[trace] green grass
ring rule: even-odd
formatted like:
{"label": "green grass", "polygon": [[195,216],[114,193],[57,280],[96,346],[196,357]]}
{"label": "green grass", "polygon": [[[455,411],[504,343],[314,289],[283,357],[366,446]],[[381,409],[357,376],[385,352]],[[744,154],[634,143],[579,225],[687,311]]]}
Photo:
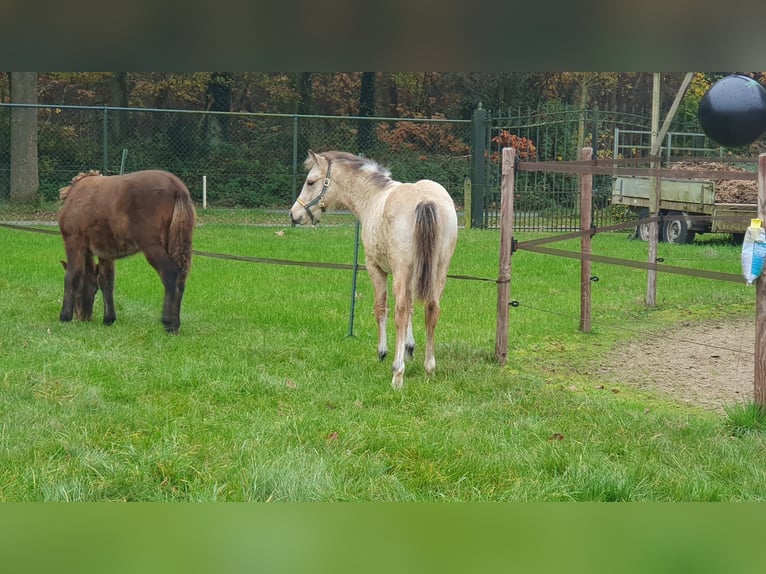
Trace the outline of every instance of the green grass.
{"label": "green grass", "polygon": [[[100,295],[92,323],[58,323],[63,290],[62,245],[58,236],[0,228],[0,356],[0,501],[572,501],[733,501],[766,499],[765,445],[762,427],[751,422],[748,432],[734,432],[733,419],[590,375],[616,346],[680,323],[728,316],[753,318],[754,290],[739,284],[659,274],[656,308],[645,308],[646,272],[624,267],[593,264],[593,332],[579,333],[579,262],[519,250],[513,255],[510,321],[509,363],[501,368],[494,360],[497,289],[492,282],[450,279],[446,287],[436,341],[437,373],[426,377],[422,364],[422,308],[415,311],[416,357],[408,364],[402,392],[390,389],[390,359],[378,362],[370,283],[364,271],[359,275],[353,338],[348,336],[351,271],[195,257],[188,282],[179,336],[166,336],[160,322],[162,290],[159,278],[140,255],[118,262],[115,295],[117,323],[103,327]],[[258,257],[348,264],[353,258],[354,226],[341,221],[314,229],[251,225],[271,215],[202,214],[195,238],[196,250]],[[497,277],[499,235],[494,231],[461,231],[450,273],[487,278]],[[713,237],[694,246],[660,246],[667,263],[739,274],[739,248]],[[647,246],[618,234],[596,234],[595,253],[644,261]],[[577,250],[578,241],[553,245]],[[389,322],[389,348],[393,348],[393,321]]]}

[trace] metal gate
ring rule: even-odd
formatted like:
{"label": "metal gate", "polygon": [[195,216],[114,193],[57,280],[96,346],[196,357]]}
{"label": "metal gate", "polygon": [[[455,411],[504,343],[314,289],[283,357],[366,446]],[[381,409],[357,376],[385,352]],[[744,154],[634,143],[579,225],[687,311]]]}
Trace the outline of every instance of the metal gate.
{"label": "metal gate", "polygon": [[[504,146],[516,147],[518,161],[579,161],[582,147],[594,147],[594,157],[602,159],[624,157],[643,152],[640,142],[650,131],[650,117],[589,109],[582,110],[559,105],[548,106],[525,113],[492,115],[488,110],[478,110],[474,115],[474,161],[472,165],[472,190],[481,195],[472,202],[472,227],[497,228],[499,223],[501,172],[500,157]],[[580,229],[579,178],[575,175],[532,171],[518,171],[515,181],[514,229],[526,231],[572,231]],[[604,175],[593,176],[593,224],[602,227],[612,223],[612,212],[609,201],[611,194],[611,177]],[[673,132],[667,135],[666,154],[682,148],[694,155],[712,151],[708,140],[700,140],[697,133]]]}

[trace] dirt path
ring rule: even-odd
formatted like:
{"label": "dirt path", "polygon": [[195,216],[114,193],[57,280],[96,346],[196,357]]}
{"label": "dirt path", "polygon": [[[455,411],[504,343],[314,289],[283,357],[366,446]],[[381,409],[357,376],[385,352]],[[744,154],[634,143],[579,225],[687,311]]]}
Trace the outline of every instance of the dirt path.
{"label": "dirt path", "polygon": [[740,319],[687,325],[683,330],[630,344],[611,356],[610,364],[601,366],[598,370],[599,375],[612,382],[618,382],[665,394],[679,402],[697,405],[723,414],[724,406],[753,401],[754,345],[754,324],[752,320]]}

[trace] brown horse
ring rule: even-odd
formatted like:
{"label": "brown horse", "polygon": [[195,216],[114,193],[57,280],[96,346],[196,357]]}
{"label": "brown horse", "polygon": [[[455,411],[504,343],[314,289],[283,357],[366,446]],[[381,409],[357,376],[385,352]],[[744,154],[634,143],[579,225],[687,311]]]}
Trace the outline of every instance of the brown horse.
{"label": "brown horse", "polygon": [[114,260],[142,252],[160,276],[165,290],[162,321],[168,333],[177,333],[180,325],[180,308],[191,263],[193,233],[196,221],[196,212],[188,189],[177,176],[162,170],[149,170],[114,176],[103,176],[96,171],[82,173],[72,179],[72,184],[62,189],[60,195],[64,202],[58,214],[58,221],[66,252],[67,261],[62,263],[66,271],[64,295],[60,321],[71,321],[73,314],[80,320],[91,320],[95,295],[98,289],[102,289],[104,304],[104,324],[111,325],[116,319],[113,298],[115,270]]}

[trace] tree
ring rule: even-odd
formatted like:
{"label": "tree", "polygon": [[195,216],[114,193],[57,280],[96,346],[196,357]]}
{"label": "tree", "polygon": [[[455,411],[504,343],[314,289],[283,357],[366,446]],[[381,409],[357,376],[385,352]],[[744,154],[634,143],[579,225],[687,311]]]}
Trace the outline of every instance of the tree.
{"label": "tree", "polygon": [[[113,72],[112,77],[109,82],[111,95],[110,104],[115,107],[126,108],[129,106],[129,89],[128,72]],[[129,132],[129,115],[124,111],[118,111],[110,117],[109,125],[111,132],[111,139],[121,142],[125,140]]]}
{"label": "tree", "polygon": [[[375,114],[375,84],[376,76],[375,72],[362,72],[359,102],[359,117],[373,117]],[[369,153],[374,136],[374,126],[372,121],[361,121],[357,134],[357,152],[367,154]]]}
{"label": "tree", "polygon": [[[230,112],[232,99],[231,76],[225,72],[213,72],[206,86],[206,91],[207,109],[216,112]],[[216,115],[207,115],[206,132],[206,138],[210,147],[218,147],[222,142],[229,140],[230,126],[230,117],[226,115]]]}
{"label": "tree", "polygon": [[544,88],[544,74],[527,72],[491,73],[469,72],[453,72],[446,75],[450,81],[457,103],[455,112],[451,115],[444,111],[450,117],[455,116],[469,120],[480,102],[484,108],[492,109],[496,114],[521,114],[538,107],[541,101]]}
{"label": "tree", "polygon": [[[299,72],[296,77],[296,91],[298,95],[297,104],[297,114],[304,115],[311,114],[313,109],[312,72]],[[309,144],[305,130],[299,130],[297,146],[298,160],[300,161],[308,155]]]}
{"label": "tree", "polygon": [[312,113],[313,106],[312,95],[312,72],[301,72],[297,74],[296,83],[296,90],[298,94],[297,109],[297,113],[303,115],[307,115]]}
{"label": "tree", "polygon": [[[11,112],[11,146],[10,169],[10,200],[12,204],[35,204],[40,202],[39,189],[37,123],[37,108],[14,107]],[[23,104],[37,104],[37,72],[11,72],[11,95],[12,103]]]}

